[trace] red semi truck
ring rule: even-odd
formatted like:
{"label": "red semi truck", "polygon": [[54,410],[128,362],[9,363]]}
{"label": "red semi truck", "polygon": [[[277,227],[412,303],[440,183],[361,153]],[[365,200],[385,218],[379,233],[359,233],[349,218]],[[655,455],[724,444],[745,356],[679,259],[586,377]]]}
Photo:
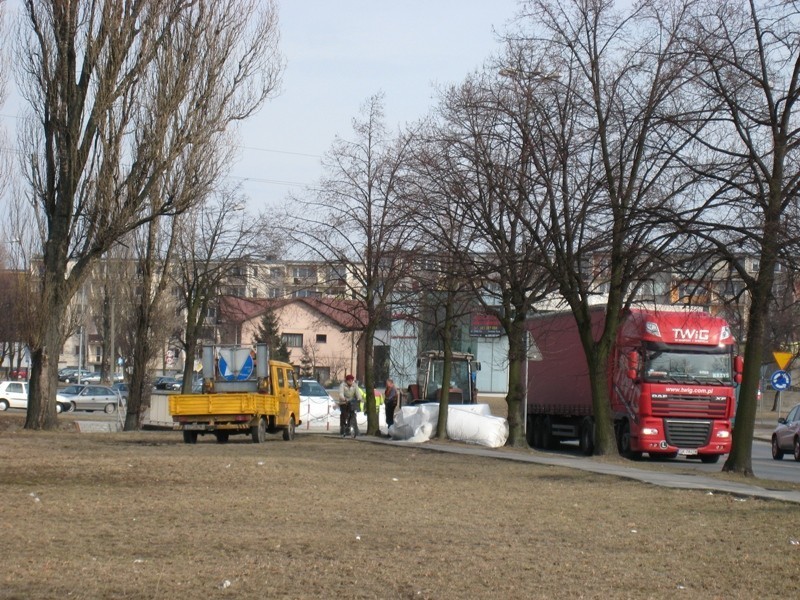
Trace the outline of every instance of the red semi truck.
{"label": "red semi truck", "polygon": [[[683,455],[714,463],[731,449],[731,419],[735,410],[735,386],[741,381],[742,359],[735,355],[735,343],[727,321],[698,310],[683,310],[671,307],[633,308],[625,311],[609,359],[609,394],[618,448],[625,457],[638,458],[645,452],[652,458],[669,458]],[[536,359],[528,362],[526,434],[529,444],[536,448],[552,448],[562,440],[578,439],[582,452],[591,455],[594,445],[594,416],[587,364],[572,312],[554,312],[535,316],[526,322]],[[594,340],[598,338],[604,325],[605,307],[591,309]]]}

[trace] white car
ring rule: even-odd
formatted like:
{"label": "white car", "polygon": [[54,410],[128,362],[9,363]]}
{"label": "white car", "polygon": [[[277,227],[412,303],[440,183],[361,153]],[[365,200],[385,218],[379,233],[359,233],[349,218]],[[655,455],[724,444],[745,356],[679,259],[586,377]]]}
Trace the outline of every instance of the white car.
{"label": "white car", "polygon": [[[328,427],[328,419],[330,418],[335,406],[335,401],[321,384],[315,380],[311,379],[304,379],[299,382],[300,409],[301,419],[306,427],[323,429]],[[338,419],[338,410],[336,419]]]}
{"label": "white car", "polygon": [[[12,381],[4,381],[0,383],[0,411],[4,411],[10,408],[17,408],[27,410],[28,404],[28,382]],[[59,413],[68,411],[72,408],[70,404],[65,404],[57,400],[56,407],[56,412]]]}
{"label": "white car", "polygon": [[4,411],[10,408],[16,408],[27,409],[28,401],[28,383],[19,381],[4,381],[0,383],[0,411]]}

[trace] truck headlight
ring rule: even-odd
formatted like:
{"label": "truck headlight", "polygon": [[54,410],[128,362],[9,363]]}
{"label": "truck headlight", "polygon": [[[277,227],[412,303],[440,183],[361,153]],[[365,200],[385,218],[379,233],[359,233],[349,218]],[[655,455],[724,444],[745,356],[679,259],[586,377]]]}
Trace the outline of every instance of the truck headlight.
{"label": "truck headlight", "polygon": [[660,431],[656,428],[650,427],[643,427],[641,431],[642,435],[657,435]]}
{"label": "truck headlight", "polygon": [[729,438],[731,434],[729,431],[725,430],[719,430],[721,431],[717,431],[716,436],[720,438]]}

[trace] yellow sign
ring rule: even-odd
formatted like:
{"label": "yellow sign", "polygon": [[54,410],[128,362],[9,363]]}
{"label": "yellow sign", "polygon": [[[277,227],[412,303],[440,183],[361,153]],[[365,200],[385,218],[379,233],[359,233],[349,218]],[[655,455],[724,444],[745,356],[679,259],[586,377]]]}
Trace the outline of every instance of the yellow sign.
{"label": "yellow sign", "polygon": [[794,354],[787,352],[777,352],[772,352],[779,369],[784,370],[786,366],[792,358]]}

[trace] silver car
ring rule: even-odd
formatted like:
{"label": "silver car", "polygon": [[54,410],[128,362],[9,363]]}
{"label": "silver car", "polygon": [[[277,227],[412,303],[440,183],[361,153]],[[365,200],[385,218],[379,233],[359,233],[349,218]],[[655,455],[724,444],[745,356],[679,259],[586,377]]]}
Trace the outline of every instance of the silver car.
{"label": "silver car", "polygon": [[786,418],[780,418],[771,438],[772,451],[772,455],[775,460],[779,460],[783,458],[785,452],[792,452],[795,460],[800,462],[800,404],[793,407],[789,412]]}
{"label": "silver car", "polygon": [[92,385],[70,385],[59,390],[57,394],[57,401],[60,403],[66,403],[71,404],[73,410],[83,410],[88,411],[103,410],[107,413],[112,413],[120,408],[123,404],[121,397],[117,392],[106,386]]}

